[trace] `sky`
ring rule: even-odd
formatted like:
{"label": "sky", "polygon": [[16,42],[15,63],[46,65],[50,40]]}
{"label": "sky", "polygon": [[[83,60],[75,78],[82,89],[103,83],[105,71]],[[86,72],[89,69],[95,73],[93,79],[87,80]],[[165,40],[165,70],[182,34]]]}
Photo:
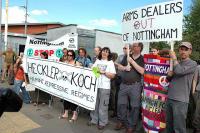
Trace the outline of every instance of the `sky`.
{"label": "sky", "polygon": [[[28,0],[28,22],[33,23],[44,23],[49,22],[47,23],[57,22],[65,24],[77,24],[79,28],[94,29],[98,29],[112,32],[121,33],[121,21],[123,13],[132,9],[138,8],[149,5],[168,1],[170,0]],[[25,6],[26,0],[9,0],[9,18],[8,23],[23,23],[25,20],[25,9],[22,7]],[[188,14],[190,10],[191,0],[184,0],[184,14]],[[5,21],[5,0],[2,0],[2,23],[6,22]]]}

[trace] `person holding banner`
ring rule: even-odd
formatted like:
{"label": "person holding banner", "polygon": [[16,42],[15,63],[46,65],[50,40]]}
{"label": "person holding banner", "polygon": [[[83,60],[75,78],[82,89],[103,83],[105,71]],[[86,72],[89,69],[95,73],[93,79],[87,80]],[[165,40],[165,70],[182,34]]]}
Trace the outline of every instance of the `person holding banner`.
{"label": "person holding banner", "polygon": [[[64,114],[60,116],[60,119],[67,119],[68,117],[68,112],[70,109],[73,113],[72,117],[69,121],[69,122],[73,122],[77,120],[78,116],[77,109],[78,106],[72,103],[65,100],[64,100],[63,104],[64,108]],[[67,53],[67,61],[64,62],[71,65],[80,66],[80,63],[76,61],[75,60],[75,52],[72,50],[68,50]]]}
{"label": "person holding banner", "polygon": [[[117,116],[118,122],[115,128],[115,130],[119,130],[126,127],[127,128],[126,132],[128,133],[132,133],[136,128],[137,123],[139,119],[140,110],[141,104],[141,98],[142,86],[141,79],[142,81],[142,76],[144,73],[144,64],[143,57],[141,53],[143,49],[143,44],[141,43],[134,43],[132,46],[132,54],[128,57],[126,57],[130,55],[125,56],[122,61],[121,65],[118,66],[119,70],[123,71],[121,75],[122,81],[118,95],[118,105]],[[129,100],[130,102],[130,111],[127,110],[127,106],[129,105]]]}
{"label": "person holding banner", "polygon": [[22,59],[19,57],[18,57],[15,64],[14,65],[14,72],[15,78],[14,85],[14,89],[13,89],[16,94],[19,95],[20,89],[22,90],[23,100],[24,103],[29,104],[31,102],[31,98],[29,94],[26,90],[25,86],[22,85],[25,80],[26,85],[27,84],[27,80],[25,75],[23,67],[21,66],[22,64]]}
{"label": "person holding banner", "polygon": [[78,56],[75,60],[79,62],[81,65],[81,66],[86,67],[91,67],[92,65],[92,63],[90,59],[88,58],[87,57],[87,53],[85,49],[83,48],[79,48],[78,52]]}
{"label": "person holding banner", "polygon": [[68,53],[67,48],[63,48],[62,53],[63,51],[63,56],[61,57],[59,61],[64,62],[68,61],[67,60],[67,51]]}
{"label": "person holding banner", "polygon": [[[51,102],[49,101],[53,102],[51,101],[52,97],[51,95],[37,88],[36,87],[35,92],[37,91],[37,96],[36,100],[33,104],[34,106],[38,106],[39,103],[42,103],[44,105],[48,103],[48,101]],[[41,53],[40,56],[42,59],[48,59],[48,56],[47,51],[46,53],[45,51]]]}
{"label": "person holding banner", "polygon": [[109,102],[110,90],[111,78],[112,80],[115,76],[116,72],[114,64],[112,60],[112,57],[110,49],[108,47],[104,47],[101,51],[98,58],[92,67],[96,67],[99,69],[99,73],[101,74],[99,78],[98,77],[99,81],[97,96],[95,110],[90,112],[91,119],[92,120],[88,122],[88,126],[94,125],[98,125],[98,129],[101,130],[108,124],[108,108]]}
{"label": "person holding banner", "polygon": [[177,57],[174,51],[170,51],[170,56],[173,61],[173,71],[169,71],[168,74],[168,79],[170,79],[171,80],[169,85],[168,94],[168,99],[166,105],[166,129],[167,133],[186,133],[186,120],[188,107],[190,91],[191,91],[192,81],[193,75],[195,71],[197,64],[196,62],[190,59],[190,55],[192,52],[192,46],[190,42],[182,42],[179,47],[179,49],[180,61],[177,61]]}
{"label": "person holding banner", "polygon": [[160,54],[159,53],[159,50],[156,48],[151,48],[151,54],[156,55]]}

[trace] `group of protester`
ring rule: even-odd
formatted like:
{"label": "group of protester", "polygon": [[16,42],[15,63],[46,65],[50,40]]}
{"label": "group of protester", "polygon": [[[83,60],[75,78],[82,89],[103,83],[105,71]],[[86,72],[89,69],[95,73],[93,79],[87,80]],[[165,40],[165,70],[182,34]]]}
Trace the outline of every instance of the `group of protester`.
{"label": "group of protester", "polygon": [[[131,45],[125,45],[123,49],[124,54],[118,56],[118,59],[116,53],[111,53],[111,50],[107,47],[102,48],[100,47],[95,47],[94,50],[95,55],[92,59],[87,55],[87,51],[83,48],[79,48],[77,57],[73,50],[63,49],[63,57],[60,58],[60,61],[71,65],[93,68],[91,67],[98,67],[100,75],[100,84],[98,88],[95,110],[90,112],[91,119],[87,124],[88,126],[97,125],[98,129],[102,131],[108,123],[108,113],[110,97],[111,95],[111,100],[113,112],[112,117],[117,116],[118,121],[114,130],[120,130],[126,128],[126,133],[133,133],[135,130],[141,114],[141,96],[143,88],[143,74],[145,73],[143,56],[141,54],[143,47],[143,43],[134,43]],[[168,72],[167,78],[170,83],[168,93],[168,99],[166,105],[166,129],[167,133],[186,133],[186,120],[188,108],[190,92],[195,95],[196,106],[196,110],[194,114],[193,127],[194,125],[194,133],[200,133],[200,85],[199,81],[200,75],[200,68],[195,61],[191,60],[190,56],[192,52],[192,45],[188,42],[182,42],[179,46],[178,50],[179,52],[179,60],[177,57],[175,52],[171,51],[168,52],[168,56],[173,60],[173,70]],[[24,86],[21,84],[27,79],[21,66],[21,58],[17,57],[14,66],[15,81],[14,90],[18,95],[21,88],[23,96],[24,103],[30,103],[30,97]],[[78,106],[70,102],[64,100],[63,104],[64,108],[64,113],[59,117],[62,119],[67,119],[70,109],[73,113],[72,118],[68,121],[72,122],[77,120],[78,116],[77,110]],[[7,58],[4,65],[4,69],[2,77],[2,82],[4,82],[4,76],[8,66]],[[158,49],[151,49],[153,54],[159,54]],[[5,56],[5,53],[1,54]]]}

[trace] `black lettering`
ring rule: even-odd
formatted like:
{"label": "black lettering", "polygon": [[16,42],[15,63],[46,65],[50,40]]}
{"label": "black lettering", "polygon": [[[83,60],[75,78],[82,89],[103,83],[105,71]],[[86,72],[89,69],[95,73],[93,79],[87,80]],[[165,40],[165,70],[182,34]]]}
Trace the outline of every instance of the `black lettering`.
{"label": "black lettering", "polygon": [[86,79],[89,78],[90,80],[90,77],[89,76],[85,76],[84,78],[85,84],[84,82],[84,87],[89,90],[92,89],[90,87],[92,86],[88,87],[86,85],[86,81],[87,83]]}
{"label": "black lettering", "polygon": [[147,17],[150,17],[154,15],[150,13],[153,11],[151,11],[152,7],[147,7]]}
{"label": "black lettering", "polygon": [[178,10],[176,10],[176,13],[180,13],[182,10],[182,5],[181,7],[182,3],[183,2],[177,2],[176,5],[177,8],[178,6]]}
{"label": "black lettering", "polygon": [[177,12],[175,10],[175,3],[171,3],[170,5],[171,13],[173,9],[173,13]]}
{"label": "black lettering", "polygon": [[42,71],[44,76],[44,74],[47,75],[47,72],[46,74],[45,69],[47,68],[46,64],[44,67],[42,64]]}
{"label": "black lettering", "polygon": [[32,71],[34,74],[38,74],[35,72],[35,67],[33,67],[37,64],[33,63],[32,64]]}
{"label": "black lettering", "polygon": [[91,102],[94,102],[94,98],[95,97],[91,96]]}
{"label": "black lettering", "polygon": [[162,11],[162,7],[163,6],[159,5],[159,15],[164,15],[164,13]]}
{"label": "black lettering", "polygon": [[141,11],[142,15],[141,13],[142,16],[141,17],[143,18],[147,16],[147,10],[146,9],[142,9]]}
{"label": "black lettering", "polygon": [[[74,82],[75,85],[77,86],[76,82],[74,81],[76,76],[79,74],[76,74],[75,76],[74,72],[73,72],[71,80],[71,84],[72,86]],[[72,83],[72,82],[73,82],[73,83]]]}
{"label": "black lettering", "polygon": [[[84,75],[82,73],[78,78],[78,83],[79,87],[83,87],[84,83]],[[80,83],[82,82],[82,86]],[[81,80],[82,80],[83,81],[81,81]]]}
{"label": "black lettering", "polygon": [[171,9],[169,7],[170,4],[166,4],[165,7],[165,14],[170,14],[171,13]]}
{"label": "black lettering", "polygon": [[43,65],[39,64],[37,66],[37,70],[38,74],[42,75],[42,72],[39,71],[42,69],[38,69]]}
{"label": "black lettering", "polygon": [[60,69],[56,68],[55,69],[54,79],[57,79],[58,80],[57,74],[58,75],[59,74],[59,70]]}
{"label": "black lettering", "polygon": [[158,10],[156,6],[155,7],[153,13],[153,17],[155,14],[158,15]]}
{"label": "black lettering", "polygon": [[94,81],[92,77],[91,77],[90,90],[92,87],[93,86],[94,93],[96,90],[96,83],[97,79],[96,77]]}

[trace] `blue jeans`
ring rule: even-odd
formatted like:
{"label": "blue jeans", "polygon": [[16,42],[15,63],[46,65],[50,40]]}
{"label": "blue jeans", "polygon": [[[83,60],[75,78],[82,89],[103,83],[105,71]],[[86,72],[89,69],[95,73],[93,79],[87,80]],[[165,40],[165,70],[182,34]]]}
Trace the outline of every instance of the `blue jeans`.
{"label": "blue jeans", "polygon": [[21,80],[15,80],[14,83],[14,89],[13,89],[15,93],[19,95],[20,89],[22,90],[23,102],[26,103],[30,103],[31,98],[30,97],[29,93],[26,91],[25,87],[22,87],[22,85],[23,81]]}

